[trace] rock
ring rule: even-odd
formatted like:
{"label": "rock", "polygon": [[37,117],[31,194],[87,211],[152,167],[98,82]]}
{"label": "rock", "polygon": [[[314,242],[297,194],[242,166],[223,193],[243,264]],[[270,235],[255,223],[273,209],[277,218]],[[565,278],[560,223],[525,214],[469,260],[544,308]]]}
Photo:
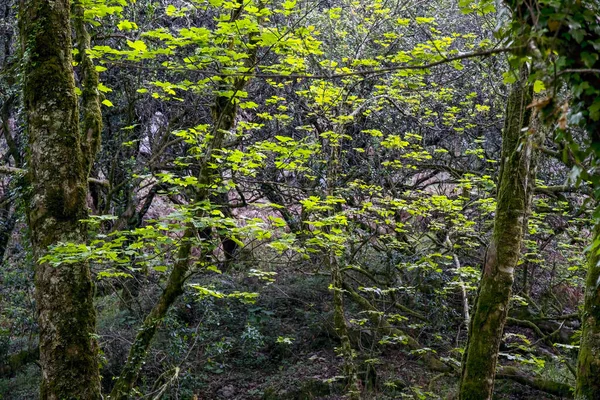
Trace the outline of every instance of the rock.
{"label": "rock", "polygon": [[227,385],[222,388],[218,391],[219,396],[224,399],[229,399],[233,398],[236,392],[235,387],[231,385]]}

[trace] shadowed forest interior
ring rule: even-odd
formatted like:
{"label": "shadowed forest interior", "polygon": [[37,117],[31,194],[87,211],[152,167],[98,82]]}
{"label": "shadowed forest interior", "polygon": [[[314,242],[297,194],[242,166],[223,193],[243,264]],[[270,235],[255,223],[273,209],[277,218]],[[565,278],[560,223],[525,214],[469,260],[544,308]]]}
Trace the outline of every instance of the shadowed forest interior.
{"label": "shadowed forest interior", "polygon": [[600,2],[575,0],[0,0],[0,400],[191,399],[420,399],[600,399]]}

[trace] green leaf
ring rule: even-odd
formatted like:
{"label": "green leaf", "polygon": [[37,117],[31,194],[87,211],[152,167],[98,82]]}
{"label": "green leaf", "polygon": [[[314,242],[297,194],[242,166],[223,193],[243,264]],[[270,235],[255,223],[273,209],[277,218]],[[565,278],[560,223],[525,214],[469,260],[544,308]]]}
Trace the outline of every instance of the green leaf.
{"label": "green leaf", "polygon": [[128,40],[127,42],[128,46],[132,48],[141,52],[143,52],[147,51],[147,47],[145,43],[143,41],[139,40],[135,41],[135,42]]}
{"label": "green leaf", "polygon": [[583,61],[588,68],[592,68],[596,62],[597,62],[599,57],[597,53],[595,53],[581,52],[581,57]]}
{"label": "green leaf", "polygon": [[171,5],[168,5],[165,11],[166,11],[167,16],[173,16],[177,13],[177,9],[174,5],[170,4]]}
{"label": "green leaf", "polygon": [[539,93],[545,90],[546,88],[543,82],[539,80],[536,80],[534,83],[533,89],[535,93]]}
{"label": "green leaf", "polygon": [[516,76],[514,72],[513,71],[509,71],[504,73],[503,74],[503,83],[507,84],[511,84],[516,82]]}
{"label": "green leaf", "polygon": [[98,90],[101,92],[105,93],[112,92],[112,89],[111,89],[103,84],[101,83],[99,83],[98,86]]}
{"label": "green leaf", "polygon": [[292,10],[295,8],[297,1],[295,0],[286,0],[282,5],[285,10]]}
{"label": "green leaf", "polygon": [[594,102],[589,108],[588,110],[589,110],[590,117],[593,121],[597,121],[600,120],[600,98],[597,98]]}
{"label": "green leaf", "polygon": [[126,20],[122,20],[124,21],[120,21],[117,25],[118,29],[122,31],[127,31],[137,29],[138,27],[136,23]]}
{"label": "green leaf", "polygon": [[436,18],[430,17],[431,18],[421,17],[417,17],[416,20],[417,24],[430,24],[434,23],[435,19]]}
{"label": "green leaf", "polygon": [[107,99],[106,99],[102,101],[102,104],[108,107],[113,107],[113,103]]}

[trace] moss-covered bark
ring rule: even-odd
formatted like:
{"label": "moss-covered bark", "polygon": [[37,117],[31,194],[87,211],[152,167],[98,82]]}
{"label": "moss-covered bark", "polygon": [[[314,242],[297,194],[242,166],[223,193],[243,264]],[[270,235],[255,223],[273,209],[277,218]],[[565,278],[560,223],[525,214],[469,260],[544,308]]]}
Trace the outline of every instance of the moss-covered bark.
{"label": "moss-covered bark", "polygon": [[102,126],[101,100],[98,89],[99,77],[89,53],[91,46],[91,39],[85,25],[84,14],[84,7],[80,0],[75,0],[74,13],[74,25],[75,29],[81,78],[82,91],[81,96],[82,119],[80,127],[81,131],[81,145],[85,168],[88,176],[96,155],[100,147]]}
{"label": "moss-covered bark", "polygon": [[[20,11],[20,30],[24,53],[24,104],[26,112],[29,145],[28,154],[30,193],[28,200],[28,218],[35,260],[45,255],[49,246],[61,242],[83,243],[86,239],[86,228],[79,221],[87,216],[86,194],[87,190],[87,169],[81,147],[77,99],[75,92],[71,55],[70,0],[23,0]],[[35,278],[42,374],[41,399],[101,399],[96,345],[93,335],[95,331],[95,313],[92,298],[93,288],[90,271],[86,263],[66,264],[56,267],[44,263],[37,265]]]}
{"label": "moss-covered bark", "polygon": [[329,256],[329,262],[332,275],[333,303],[334,309],[334,327],[337,334],[340,339],[340,347],[339,352],[344,360],[344,374],[348,382],[347,387],[347,394],[349,399],[354,400],[360,399],[360,389],[354,353],[348,332],[348,329],[345,316],[343,296],[343,276],[334,254]]}
{"label": "moss-covered bark", "polygon": [[514,276],[514,271],[520,256],[522,239],[527,217],[532,176],[533,150],[533,136],[537,133],[530,130],[522,131],[528,124],[531,116],[527,106],[531,101],[531,91],[526,85],[527,72],[523,69],[520,79],[514,86],[508,100],[505,124],[503,131],[502,160],[498,189],[496,214],[493,235],[485,258],[483,271],[477,298],[473,311],[466,350],[463,360],[459,397],[462,400],[476,400],[491,399],[493,390],[496,364],[509,304]]}
{"label": "moss-covered bark", "polygon": [[[580,124],[586,130],[592,165],[598,165],[598,152],[595,150],[600,142],[600,120],[590,112],[597,103],[600,90],[600,74],[593,72],[598,70],[600,63],[598,59],[590,63],[586,56],[590,43],[597,43],[600,39],[597,20],[593,17],[598,8],[597,2],[583,1],[544,2],[540,1],[504,0],[512,11],[514,26],[522,28],[516,31],[515,42],[528,43],[523,49],[533,56],[536,63],[549,61],[542,57],[550,50],[560,58],[566,60],[568,67],[555,72],[572,92],[568,102],[570,111],[582,109],[584,117]],[[600,222],[596,221],[588,262],[588,271],[586,283],[584,310],[582,321],[582,337],[578,361],[575,399],[600,399],[600,274],[598,249],[600,238]],[[545,108],[551,116],[562,115],[556,111],[557,103],[551,100]],[[549,22],[557,15],[561,15],[557,29],[547,29]],[[577,20],[579,35],[570,35],[574,24],[562,22]],[[591,180],[597,192],[598,185],[593,171]],[[578,90],[585,86],[586,90]]]}
{"label": "moss-covered bark", "polygon": [[578,359],[575,399],[580,400],[600,399],[600,264],[600,254],[598,253],[600,249],[600,223],[596,222],[588,259],[588,269],[586,283],[584,308],[582,322],[582,335]]}

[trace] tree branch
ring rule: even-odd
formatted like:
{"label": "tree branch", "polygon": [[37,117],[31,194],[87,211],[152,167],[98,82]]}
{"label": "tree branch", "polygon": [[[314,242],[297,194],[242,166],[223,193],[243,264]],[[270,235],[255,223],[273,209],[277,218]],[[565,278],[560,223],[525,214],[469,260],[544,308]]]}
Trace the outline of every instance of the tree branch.
{"label": "tree branch", "polygon": [[[498,54],[513,52],[524,46],[518,46],[516,47],[500,48],[460,54],[456,56],[443,58],[443,59],[428,64],[411,66],[407,65],[394,66],[376,69],[343,73],[321,74],[279,74],[244,72],[211,72],[196,70],[206,76],[237,77],[251,77],[269,79],[330,79],[343,78],[355,76],[362,76],[377,75],[385,73],[406,70],[422,70],[427,69],[455,61]],[[116,65],[130,68],[150,70],[162,70],[178,72],[187,71],[193,71],[188,68],[149,67],[116,61],[109,60],[105,60],[104,63]]]}
{"label": "tree branch", "polygon": [[[15,167],[7,166],[0,166],[0,176],[1,174],[8,175],[23,175],[27,174],[27,170],[25,169]],[[92,183],[108,187],[110,184],[107,180],[103,180],[95,178],[88,178],[88,183]]]}
{"label": "tree branch", "polygon": [[568,398],[573,398],[572,388],[567,384],[559,382],[543,379],[538,376],[531,377],[523,373],[514,367],[501,367],[496,375],[496,379],[507,379],[512,380],[526,386],[528,386],[537,390],[557,396]]}

